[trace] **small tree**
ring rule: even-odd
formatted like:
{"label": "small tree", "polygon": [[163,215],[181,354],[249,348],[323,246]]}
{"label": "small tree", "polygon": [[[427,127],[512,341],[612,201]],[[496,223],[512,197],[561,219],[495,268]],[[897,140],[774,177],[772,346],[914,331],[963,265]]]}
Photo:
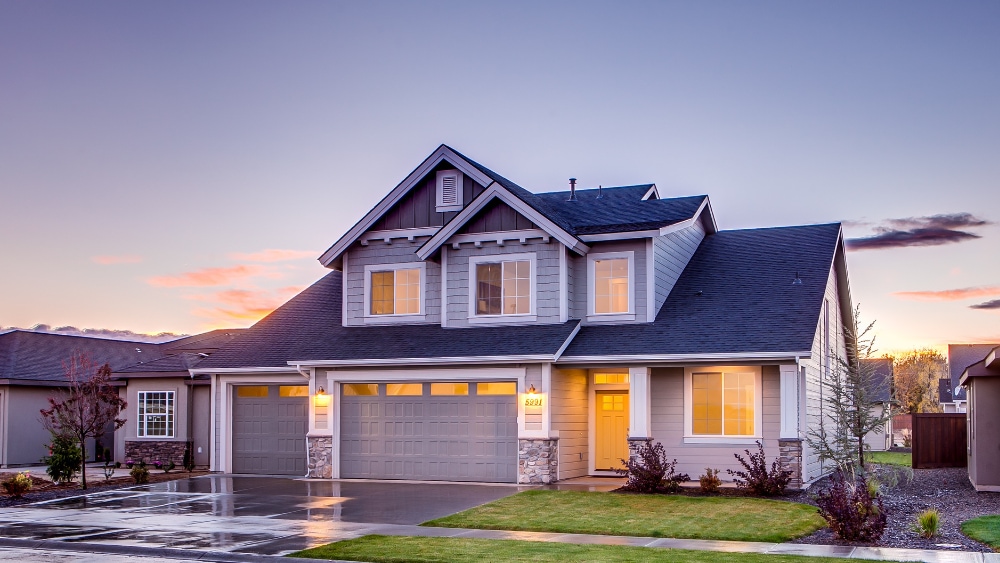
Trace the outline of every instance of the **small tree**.
{"label": "small tree", "polygon": [[[75,353],[63,365],[66,378],[69,384],[67,391],[58,397],[52,397],[48,399],[50,407],[41,411],[43,425],[54,435],[78,443],[81,452],[85,452],[87,438],[100,438],[110,424],[117,430],[127,421],[119,416],[126,406],[126,402],[120,398],[117,391],[111,384],[111,367],[106,363],[100,367],[87,354]],[[83,455],[80,462],[81,480],[81,488],[86,489],[86,455]]]}
{"label": "small tree", "polygon": [[894,413],[893,409],[883,403],[880,409],[873,408],[881,398],[891,396],[891,379],[878,374],[875,362],[865,361],[874,358],[874,337],[871,333],[875,323],[870,323],[862,328],[860,322],[860,307],[854,309],[854,326],[845,328],[845,337],[847,344],[847,357],[832,351],[829,359],[830,369],[820,375],[820,382],[823,392],[823,412],[819,414],[820,422],[806,433],[806,443],[816,451],[821,460],[832,461],[842,471],[851,472],[855,466],[864,469],[865,436],[872,432],[879,432]]}

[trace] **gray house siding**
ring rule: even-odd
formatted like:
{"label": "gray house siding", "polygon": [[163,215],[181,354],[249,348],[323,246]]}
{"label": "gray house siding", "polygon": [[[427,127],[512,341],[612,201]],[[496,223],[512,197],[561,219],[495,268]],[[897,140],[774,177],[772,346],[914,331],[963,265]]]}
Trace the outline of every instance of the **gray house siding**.
{"label": "gray house siding", "polygon": [[558,465],[559,479],[566,479],[588,475],[588,450],[589,444],[588,371],[581,369],[553,369],[551,385],[551,426],[553,431],[558,433]]}
{"label": "gray house siding", "polygon": [[[420,261],[415,252],[426,241],[428,237],[418,237],[412,242],[402,239],[393,239],[392,245],[377,241],[371,241],[368,246],[353,245],[347,254],[346,265],[344,271],[346,303],[345,317],[347,326],[361,326],[366,324],[365,318],[366,306],[364,293],[365,281],[365,266],[374,265],[409,263],[425,265],[425,278],[423,282],[423,309],[426,317],[420,322],[431,323],[440,323],[441,296],[440,292],[441,284],[440,279],[441,271],[440,264],[432,261]],[[369,318],[369,322],[381,320]]]}
{"label": "gray house siding", "polygon": [[[416,186],[378,220],[374,224],[371,229],[376,231],[428,227],[440,227],[452,219],[458,212],[440,213],[436,211],[436,171],[441,170],[453,169],[451,165],[443,163],[430,173]],[[463,176],[463,202],[466,206],[485,189],[468,176]]]}
{"label": "gray house siding", "polygon": [[[707,444],[684,444],[684,420],[689,414],[684,412],[684,368],[653,368],[651,381],[652,432],[654,440],[662,443],[666,450],[668,458],[678,460],[677,472],[688,473],[694,480],[705,472],[706,467],[721,469],[723,480],[731,480],[725,469],[742,469],[734,457],[734,452],[745,456],[743,449],[755,450],[755,445]],[[770,365],[762,367],[762,434],[765,451],[769,461],[778,455],[778,439],[780,431],[780,380],[777,366]]]}
{"label": "gray house siding", "polygon": [[[536,270],[534,279],[536,296],[536,323],[560,323],[559,310],[559,253],[563,247],[560,243],[552,240],[547,244],[534,239],[525,244],[509,243],[498,247],[496,243],[484,242],[479,249],[469,243],[462,244],[459,249],[447,248],[447,301],[446,306],[448,327],[469,327],[470,258],[477,256],[495,256],[500,257],[511,254],[535,253]],[[428,261],[428,278],[432,264]],[[440,267],[436,273],[440,276]]]}
{"label": "gray house siding", "polygon": [[705,230],[701,221],[696,221],[694,225],[653,239],[654,266],[655,272],[655,306],[657,313],[667,298],[674,285],[705,236]]}

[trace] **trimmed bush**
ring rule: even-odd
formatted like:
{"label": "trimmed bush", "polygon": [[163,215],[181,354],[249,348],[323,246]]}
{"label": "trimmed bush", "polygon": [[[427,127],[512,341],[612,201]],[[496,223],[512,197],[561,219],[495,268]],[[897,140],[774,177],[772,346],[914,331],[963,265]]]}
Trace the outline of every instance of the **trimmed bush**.
{"label": "trimmed bush", "polygon": [[721,481],[718,476],[720,470],[711,468],[706,468],[706,473],[699,477],[700,485],[702,492],[710,493],[714,493],[718,491],[721,484]]}
{"label": "trimmed bush", "polygon": [[79,471],[83,460],[81,451],[76,443],[70,439],[54,435],[49,448],[50,455],[41,460],[47,465],[46,472],[54,482],[65,484],[73,481]]}
{"label": "trimmed bush", "polygon": [[626,469],[615,469],[616,472],[627,477],[627,481],[623,489],[630,492],[649,493],[666,493],[679,491],[681,483],[690,480],[689,475],[675,473],[677,459],[668,462],[665,450],[661,443],[646,441],[639,447],[636,456],[621,460],[625,465]]}
{"label": "trimmed bush", "polygon": [[140,461],[139,464],[134,466],[130,471],[130,475],[136,484],[148,484],[150,472],[143,461]]}
{"label": "trimmed bush", "polygon": [[852,541],[872,542],[878,540],[883,534],[887,521],[887,513],[881,498],[876,491],[874,497],[867,482],[860,475],[849,478],[840,469],[831,476],[829,487],[815,498],[821,514],[835,534],[842,539]]}
{"label": "trimmed bush", "polygon": [[769,471],[767,467],[765,454],[762,443],[759,439],[756,443],[758,447],[758,453],[751,453],[748,449],[744,451],[750,459],[744,459],[739,453],[734,453],[735,457],[745,469],[745,471],[734,471],[727,468],[727,473],[734,476],[737,488],[747,490],[758,496],[770,497],[783,494],[792,477],[792,471],[784,469],[778,459],[773,460]]}
{"label": "trimmed bush", "polygon": [[23,471],[2,482],[2,486],[8,495],[14,498],[20,498],[31,489],[33,484],[29,472]]}

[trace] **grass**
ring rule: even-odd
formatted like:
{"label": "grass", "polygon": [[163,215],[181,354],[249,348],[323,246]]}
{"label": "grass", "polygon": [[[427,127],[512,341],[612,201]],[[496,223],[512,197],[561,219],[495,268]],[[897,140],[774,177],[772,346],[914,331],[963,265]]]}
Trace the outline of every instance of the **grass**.
{"label": "grass", "polygon": [[376,563],[477,563],[486,561],[559,563],[567,561],[582,562],[714,563],[842,563],[842,559],[783,555],[768,555],[752,553],[735,553],[621,546],[585,545],[524,541],[368,535],[355,539],[337,542],[290,554],[291,557],[361,561]]}
{"label": "grass", "polygon": [[977,541],[987,544],[995,550],[1000,549],[1000,515],[989,515],[968,520],[962,523],[960,528],[963,534]]}
{"label": "grass", "polygon": [[637,536],[772,542],[781,542],[807,535],[823,527],[825,523],[813,506],[783,501],[738,497],[694,497],[678,495],[648,495],[569,491],[534,490],[527,491],[456,514],[424,523],[425,526]]}
{"label": "grass", "polygon": [[912,453],[900,452],[878,451],[866,452],[866,460],[873,463],[903,466],[908,467],[912,467]]}

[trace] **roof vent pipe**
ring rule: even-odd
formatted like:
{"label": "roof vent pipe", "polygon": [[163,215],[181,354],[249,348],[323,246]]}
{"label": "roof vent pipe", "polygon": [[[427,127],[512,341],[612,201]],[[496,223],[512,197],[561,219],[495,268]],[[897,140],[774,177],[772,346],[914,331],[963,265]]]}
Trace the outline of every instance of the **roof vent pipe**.
{"label": "roof vent pipe", "polygon": [[575,191],[577,179],[575,178],[569,178],[570,188],[570,195],[567,201],[577,201],[577,199]]}
{"label": "roof vent pipe", "polygon": [[599,185],[599,189],[597,197],[597,199],[601,199],[603,198],[602,185]]}

